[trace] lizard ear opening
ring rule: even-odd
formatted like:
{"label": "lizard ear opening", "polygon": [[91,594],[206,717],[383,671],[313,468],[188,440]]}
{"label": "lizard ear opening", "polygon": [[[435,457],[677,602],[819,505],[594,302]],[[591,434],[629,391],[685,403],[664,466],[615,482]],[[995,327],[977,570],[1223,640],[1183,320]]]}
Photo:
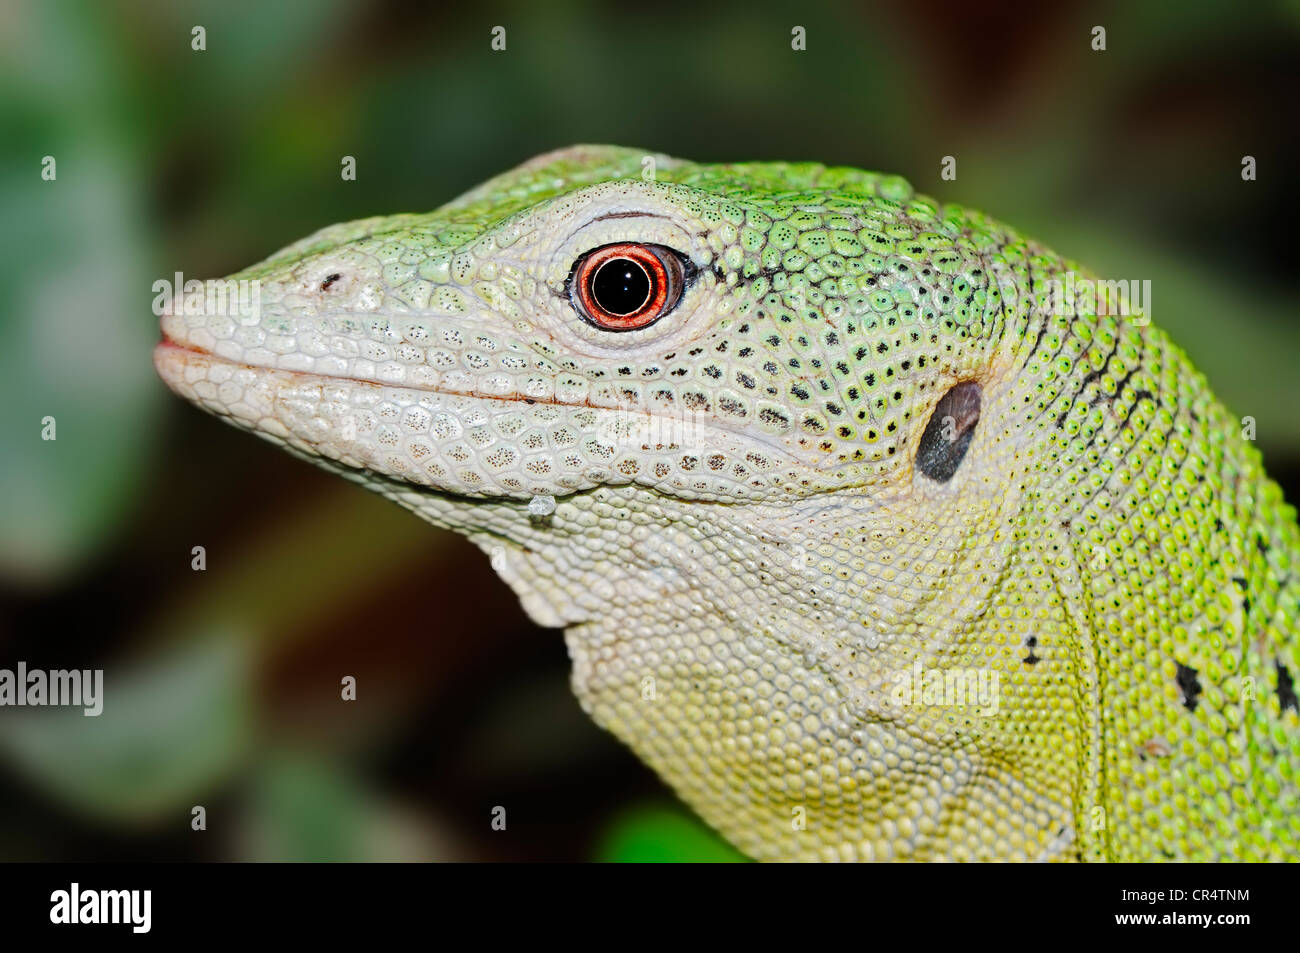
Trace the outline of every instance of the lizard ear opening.
{"label": "lizard ear opening", "polygon": [[921,437],[915,459],[915,467],[925,476],[939,483],[944,483],[951,479],[962,462],[972,439],[981,410],[981,388],[974,382],[969,381],[956,384],[938,402]]}

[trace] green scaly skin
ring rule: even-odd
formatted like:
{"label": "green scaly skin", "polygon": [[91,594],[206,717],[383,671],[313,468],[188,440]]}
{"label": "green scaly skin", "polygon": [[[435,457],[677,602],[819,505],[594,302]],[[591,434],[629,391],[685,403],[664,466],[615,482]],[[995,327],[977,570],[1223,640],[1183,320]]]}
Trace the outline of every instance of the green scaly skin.
{"label": "green scaly skin", "polygon": [[[564,628],[579,701],[736,846],[757,859],[1288,860],[1300,841],[1300,728],[1290,678],[1300,671],[1298,525],[1253,448],[1181,351],[1146,321],[1054,306],[1048,289],[1080,267],[978,212],[919,196],[901,178],[814,164],[699,165],[621,148],[582,146],[539,157],[431,213],[374,218],[327,228],[233,277],[260,282],[261,308],[253,317],[215,313],[192,293],[163,316],[157,370],[181,397],[356,481],[482,546],[538,624]],[[575,263],[591,250],[622,241],[668,246],[689,262],[679,303],[641,330],[608,332],[581,318],[570,293]],[[941,398],[959,383],[979,389],[978,420],[938,413]],[[967,449],[946,481],[917,461],[918,451],[948,453],[961,441]],[[997,691],[978,698],[961,694],[965,676]]]}

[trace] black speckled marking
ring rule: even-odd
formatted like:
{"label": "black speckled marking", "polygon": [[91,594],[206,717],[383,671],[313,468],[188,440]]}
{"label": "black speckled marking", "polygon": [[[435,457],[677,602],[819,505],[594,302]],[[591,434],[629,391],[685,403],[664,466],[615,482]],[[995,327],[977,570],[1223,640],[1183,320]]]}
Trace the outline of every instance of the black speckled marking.
{"label": "black speckled marking", "polygon": [[1184,706],[1190,711],[1195,711],[1198,703],[1198,696],[1203,692],[1197,676],[1199,672],[1195,669],[1177,662],[1176,682],[1182,694]]}
{"label": "black speckled marking", "polygon": [[1277,677],[1277,693],[1279,698],[1280,710],[1284,712],[1288,707],[1300,714],[1300,702],[1297,698],[1292,677],[1289,671],[1279,660],[1275,660],[1275,665]]}

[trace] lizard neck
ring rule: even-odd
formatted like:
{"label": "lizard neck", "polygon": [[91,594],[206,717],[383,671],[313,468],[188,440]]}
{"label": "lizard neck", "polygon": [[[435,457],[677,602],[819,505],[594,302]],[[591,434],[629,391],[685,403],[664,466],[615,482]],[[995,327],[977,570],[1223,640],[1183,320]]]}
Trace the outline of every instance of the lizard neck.
{"label": "lizard neck", "polygon": [[[989,652],[987,608],[1000,591],[1015,549],[993,543],[1001,522],[994,510],[983,524],[964,527],[946,567],[932,564],[936,529],[883,504],[879,494],[843,491],[779,505],[688,504],[653,497],[635,488],[609,488],[562,501],[551,522],[549,543],[536,540],[511,558],[510,581],[539,618],[565,624],[576,695],[593,719],[626,742],[710,822],[752,856],[769,859],[931,857],[963,852],[953,832],[975,822],[990,804],[1015,804],[1044,822],[1032,831],[990,841],[968,857],[1037,859],[1070,843],[1069,791],[1062,784],[1035,786],[1054,750],[1025,743],[1025,722],[1001,709],[1023,664],[1020,639],[1003,639]],[[612,534],[592,546],[591,519],[608,521]],[[913,579],[912,560],[930,561],[930,579]]]}
{"label": "lizard neck", "polygon": [[[1297,584],[1290,567],[1300,554],[1295,515],[1265,474],[1250,439],[1250,423],[1228,415],[1182,352],[1157,330],[1129,319],[1100,319],[1081,339],[1078,322],[1056,319],[1042,335],[1037,364],[1088,369],[1056,381],[1022,373],[1025,387],[1058,395],[1042,406],[1043,432],[1026,510],[1039,535],[1063,611],[1061,623],[1037,651],[1045,663],[1034,676],[1060,672],[1074,687],[1075,812],[1081,855],[1092,859],[1151,860],[1277,859],[1287,839],[1267,832],[1293,824],[1300,800],[1294,780],[1278,779],[1272,765],[1300,763],[1300,727],[1283,688],[1297,664]],[[1197,828],[1173,824],[1163,807],[1172,799],[1205,822]]]}

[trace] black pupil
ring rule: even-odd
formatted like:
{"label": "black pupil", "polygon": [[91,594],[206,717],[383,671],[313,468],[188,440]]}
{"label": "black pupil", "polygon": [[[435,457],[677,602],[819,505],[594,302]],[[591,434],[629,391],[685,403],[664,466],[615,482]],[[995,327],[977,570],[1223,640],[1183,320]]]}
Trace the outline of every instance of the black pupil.
{"label": "black pupil", "polygon": [[651,293],[651,280],[644,267],[629,258],[614,258],[601,265],[592,280],[591,287],[593,298],[600,307],[613,315],[626,315],[634,313],[646,303]]}

